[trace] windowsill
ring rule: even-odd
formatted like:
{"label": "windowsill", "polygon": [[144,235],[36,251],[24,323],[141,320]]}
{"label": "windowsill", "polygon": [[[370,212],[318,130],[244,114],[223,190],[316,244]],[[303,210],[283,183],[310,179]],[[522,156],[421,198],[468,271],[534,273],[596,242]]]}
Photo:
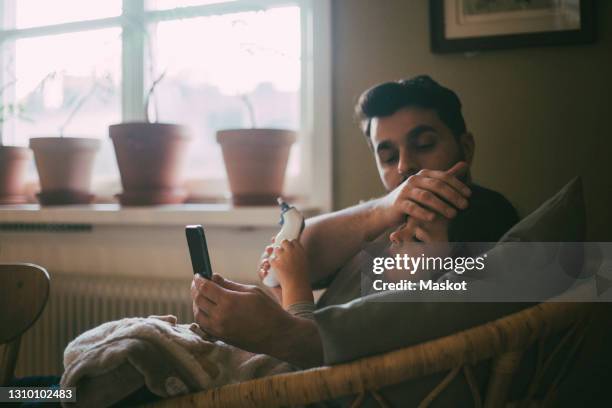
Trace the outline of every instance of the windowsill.
{"label": "windowsill", "polygon": [[[174,226],[192,224],[202,224],[206,226],[247,227],[270,227],[278,225],[280,212],[278,207],[274,206],[266,207],[236,207],[226,204],[188,204],[145,207],[122,207],[117,204],[101,204],[70,206],[42,207],[36,204],[27,204],[23,205],[0,206],[0,223],[51,223],[74,224],[109,225],[151,226]],[[319,213],[318,208],[297,206],[303,213],[305,217],[313,216]]]}

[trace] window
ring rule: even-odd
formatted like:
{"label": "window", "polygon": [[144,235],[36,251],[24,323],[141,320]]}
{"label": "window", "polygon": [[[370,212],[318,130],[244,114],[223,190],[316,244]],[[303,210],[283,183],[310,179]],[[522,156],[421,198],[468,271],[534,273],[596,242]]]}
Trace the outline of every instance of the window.
{"label": "window", "polygon": [[331,208],[329,7],[328,0],[261,0],[257,1],[199,0],[0,0],[2,17],[0,76],[3,103],[18,103],[23,108],[23,118],[11,118],[2,125],[5,139],[14,144],[27,145],[29,137],[42,135],[87,136],[101,139],[103,148],[97,158],[94,179],[96,194],[109,197],[121,189],[112,145],[108,137],[108,125],[122,121],[144,120],[143,101],[151,83],[162,77],[149,107],[149,116],[161,122],[181,123],[189,127],[193,138],[188,158],[187,183],[194,197],[222,197],[227,195],[224,164],[214,135],[218,129],[255,126],[291,128],[300,131],[299,142],[293,147],[287,173],[286,193],[303,199],[309,204],[325,209]]}

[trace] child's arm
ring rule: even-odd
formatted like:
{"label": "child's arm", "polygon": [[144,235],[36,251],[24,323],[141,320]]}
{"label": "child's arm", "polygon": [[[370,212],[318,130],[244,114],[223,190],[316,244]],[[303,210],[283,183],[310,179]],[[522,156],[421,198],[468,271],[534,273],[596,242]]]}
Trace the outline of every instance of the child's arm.
{"label": "child's arm", "polygon": [[275,248],[273,255],[270,259],[270,265],[275,269],[279,283],[282,289],[282,304],[284,309],[288,310],[290,306],[300,303],[306,303],[313,304],[314,300],[311,286],[306,254],[304,249],[301,244],[296,240],[290,241],[284,240],[280,247]]}

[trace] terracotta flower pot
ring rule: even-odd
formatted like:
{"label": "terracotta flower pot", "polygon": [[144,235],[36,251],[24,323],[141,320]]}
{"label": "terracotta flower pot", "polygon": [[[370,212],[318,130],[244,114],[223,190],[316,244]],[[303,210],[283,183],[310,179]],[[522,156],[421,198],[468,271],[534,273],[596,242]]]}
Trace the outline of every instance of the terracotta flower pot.
{"label": "terracotta flower pot", "polygon": [[96,154],[100,147],[100,141],[96,139],[86,138],[58,137],[39,137],[30,139],[30,147],[33,151],[40,182],[41,191],[38,195],[39,202],[44,205],[87,204],[92,202],[94,197],[91,191],[92,170]]}
{"label": "terracotta flower pot", "polygon": [[277,197],[282,194],[283,184],[291,146],[296,141],[296,132],[282,129],[233,129],[217,131],[217,141],[221,146],[234,205],[275,205]]}
{"label": "terracotta flower pot", "polygon": [[28,147],[8,146],[0,146],[0,204],[21,204],[27,201],[24,193],[25,181],[27,170],[27,166],[32,157],[32,152]]}
{"label": "terracotta flower pot", "polygon": [[183,203],[188,196],[182,187],[184,167],[188,144],[190,140],[185,127],[173,124],[134,122],[111,125],[108,131],[113,142],[122,182],[123,192],[118,196],[122,205],[150,205]]}

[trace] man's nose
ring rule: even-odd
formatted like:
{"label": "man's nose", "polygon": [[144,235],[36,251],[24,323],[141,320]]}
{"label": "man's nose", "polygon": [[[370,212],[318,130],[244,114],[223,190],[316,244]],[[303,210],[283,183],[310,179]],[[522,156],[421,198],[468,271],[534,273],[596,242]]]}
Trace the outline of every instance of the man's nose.
{"label": "man's nose", "polygon": [[398,161],[397,168],[398,173],[406,178],[413,174],[417,173],[417,168],[416,164],[411,156],[407,151],[402,151],[404,152],[400,152],[400,156]]}

